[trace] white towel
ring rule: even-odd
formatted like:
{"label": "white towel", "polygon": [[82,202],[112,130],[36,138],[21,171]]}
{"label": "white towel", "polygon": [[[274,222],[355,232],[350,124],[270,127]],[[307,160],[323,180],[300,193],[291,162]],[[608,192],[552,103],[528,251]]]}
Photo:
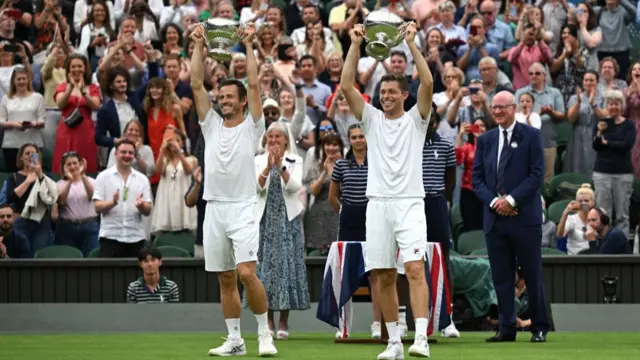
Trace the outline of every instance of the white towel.
{"label": "white towel", "polygon": [[47,211],[48,207],[56,203],[58,199],[59,191],[56,183],[51,179],[45,176],[42,180],[36,181],[27,199],[21,216],[26,219],[32,220],[38,222],[42,220]]}

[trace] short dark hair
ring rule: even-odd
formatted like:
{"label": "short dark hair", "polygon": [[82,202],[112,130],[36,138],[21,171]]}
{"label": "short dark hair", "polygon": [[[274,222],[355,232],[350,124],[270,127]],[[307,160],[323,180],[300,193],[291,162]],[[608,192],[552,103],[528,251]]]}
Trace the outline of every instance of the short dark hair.
{"label": "short dark hair", "polygon": [[298,62],[300,65],[305,60],[311,60],[314,66],[317,66],[317,61],[315,57],[309,54],[306,54],[301,57]]}
{"label": "short dark hair", "polygon": [[226,86],[236,86],[240,100],[242,100],[246,99],[247,95],[247,90],[243,83],[241,81],[234,79],[225,79],[219,84],[219,88],[221,89]]}
{"label": "short dark hair", "polygon": [[405,75],[397,75],[389,73],[388,73],[384,75],[383,75],[380,81],[380,85],[381,84],[385,82],[397,82],[399,86],[402,91],[408,91],[408,82]]}
{"label": "short dark hair", "polygon": [[113,97],[113,90],[111,87],[116,78],[116,77],[120,76],[124,77],[127,82],[127,86],[129,89],[132,84],[131,80],[131,76],[128,70],[121,66],[117,66],[108,69],[107,74],[106,80],[107,80],[106,84],[106,88],[104,89],[105,93],[108,97]]}
{"label": "short dark hair", "polygon": [[397,51],[392,51],[390,55],[390,58],[394,56],[399,56],[403,58],[404,58],[405,62],[409,61],[405,53],[401,51],[399,51],[395,50]]}
{"label": "short dark hair", "polygon": [[163,64],[163,66],[166,65],[167,61],[169,61],[173,60],[177,61],[179,66],[182,64],[182,58],[179,56],[175,54],[166,54],[168,55],[164,55]]}
{"label": "short dark hair", "polygon": [[583,76],[584,78],[584,75],[589,74],[594,75],[596,79],[596,81],[599,81],[600,77],[600,76],[599,72],[591,69],[588,69]]}
{"label": "short dark hair", "polygon": [[150,256],[154,259],[162,260],[162,255],[161,253],[156,247],[152,246],[145,246],[139,251],[138,256],[138,261],[142,262],[144,260],[148,257]]}
{"label": "short dark hair", "polygon": [[0,205],[0,210],[2,210],[8,208],[14,211],[12,212],[15,212],[15,210],[12,205],[13,204],[7,203],[3,203],[1,204]]}
{"label": "short dark hair", "polygon": [[122,138],[115,142],[115,146],[116,152],[120,146],[127,144],[130,145],[134,148],[134,150],[136,149],[136,145],[134,142],[127,138]]}

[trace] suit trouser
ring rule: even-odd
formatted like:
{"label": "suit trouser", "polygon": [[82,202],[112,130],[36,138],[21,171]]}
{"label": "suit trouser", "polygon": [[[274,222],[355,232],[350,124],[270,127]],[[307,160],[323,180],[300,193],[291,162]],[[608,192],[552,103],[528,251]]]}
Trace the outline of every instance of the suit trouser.
{"label": "suit trouser", "polygon": [[595,202],[597,206],[603,208],[611,219],[616,219],[612,223],[628,237],[629,233],[629,214],[630,198],[633,191],[634,174],[609,174],[594,172],[593,177],[595,188]]}
{"label": "suit trouser", "polygon": [[500,332],[508,334],[516,333],[515,282],[516,268],[520,266],[529,295],[532,325],[530,328],[532,332],[541,331],[545,332],[549,329],[542,274],[541,253],[541,225],[522,226],[513,218],[508,218],[497,216],[492,228],[485,236],[489,259],[491,267],[492,277],[498,300]]}

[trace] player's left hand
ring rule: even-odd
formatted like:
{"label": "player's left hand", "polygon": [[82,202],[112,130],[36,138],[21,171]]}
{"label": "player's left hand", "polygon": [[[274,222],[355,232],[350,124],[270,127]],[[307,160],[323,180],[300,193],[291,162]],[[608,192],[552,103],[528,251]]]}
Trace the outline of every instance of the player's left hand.
{"label": "player's left hand", "polygon": [[413,43],[415,39],[416,33],[417,35],[417,30],[415,22],[411,21],[413,22],[409,22],[406,28],[405,37],[407,44]]}

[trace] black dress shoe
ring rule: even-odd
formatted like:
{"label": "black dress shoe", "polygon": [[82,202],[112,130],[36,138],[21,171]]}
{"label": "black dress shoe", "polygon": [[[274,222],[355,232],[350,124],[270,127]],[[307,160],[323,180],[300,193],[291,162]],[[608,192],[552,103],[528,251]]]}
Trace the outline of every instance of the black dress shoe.
{"label": "black dress shoe", "polygon": [[514,342],[516,339],[516,334],[514,333],[511,334],[498,332],[495,336],[486,339],[486,342],[492,343],[499,342]]}
{"label": "black dress shoe", "polygon": [[540,331],[534,333],[533,334],[530,341],[533,343],[541,343],[546,342],[546,335],[544,332]]}

